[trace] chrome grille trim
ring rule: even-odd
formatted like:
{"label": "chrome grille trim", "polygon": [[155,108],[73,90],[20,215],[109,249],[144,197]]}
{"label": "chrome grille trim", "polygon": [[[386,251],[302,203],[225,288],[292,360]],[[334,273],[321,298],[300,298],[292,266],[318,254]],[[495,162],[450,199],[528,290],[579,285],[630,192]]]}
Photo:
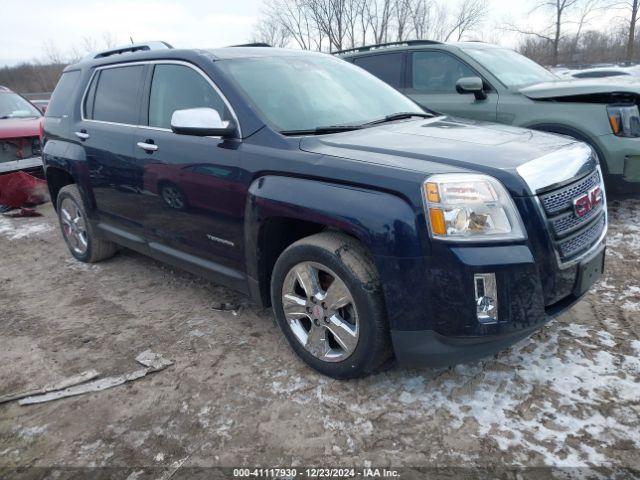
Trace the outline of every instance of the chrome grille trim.
{"label": "chrome grille trim", "polygon": [[540,190],[553,188],[560,185],[564,185],[569,180],[583,177],[594,170],[598,164],[596,156],[591,147],[584,143],[576,141],[560,147],[554,151],[520,165],[516,169],[518,173],[526,183],[533,194],[537,194]]}

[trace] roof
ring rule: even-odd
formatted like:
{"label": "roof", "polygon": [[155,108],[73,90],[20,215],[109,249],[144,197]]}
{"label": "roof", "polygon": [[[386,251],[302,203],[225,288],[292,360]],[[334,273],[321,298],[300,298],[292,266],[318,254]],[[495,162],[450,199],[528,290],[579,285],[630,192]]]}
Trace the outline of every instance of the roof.
{"label": "roof", "polygon": [[195,56],[205,56],[215,61],[237,58],[270,57],[302,56],[315,55],[327,55],[320,53],[301,50],[276,48],[270,47],[265,44],[252,44],[210,49],[175,49],[165,42],[154,41],[119,47],[91,54],[81,60],[77,64],[69,66],[66,70],[71,70],[86,66],[98,66],[126,62],[171,59],[177,60],[184,59],[191,59]]}
{"label": "roof", "polygon": [[12,92],[9,88],[4,86],[0,85],[0,92]]}
{"label": "roof", "polygon": [[206,52],[213,56],[214,59],[223,60],[238,58],[272,57],[310,56],[308,55],[320,56],[327,55],[326,53],[322,53],[296,49],[291,49],[268,47],[270,48],[260,47],[241,47],[226,47],[206,50]]}
{"label": "roof", "polygon": [[496,49],[505,48],[498,45],[477,41],[455,42],[446,43],[428,40],[408,40],[406,41],[364,46],[338,52],[334,52],[335,54],[346,57],[352,57],[364,55],[371,55],[389,51],[401,51],[422,49],[426,47],[433,47],[445,49],[458,48]]}

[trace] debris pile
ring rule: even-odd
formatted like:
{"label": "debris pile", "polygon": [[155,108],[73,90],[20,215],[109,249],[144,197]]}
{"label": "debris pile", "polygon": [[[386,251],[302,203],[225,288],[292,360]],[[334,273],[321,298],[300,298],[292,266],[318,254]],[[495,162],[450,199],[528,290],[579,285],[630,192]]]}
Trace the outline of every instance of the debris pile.
{"label": "debris pile", "polygon": [[49,198],[46,181],[35,177],[23,171],[20,171],[0,176],[0,213],[23,207],[31,207],[46,202]]}
{"label": "debris pile", "polygon": [[17,400],[20,405],[31,405],[60,399],[92,392],[97,392],[127,383],[144,377],[148,374],[157,372],[173,365],[172,361],[166,359],[160,355],[147,350],[136,356],[136,361],[145,367],[125,374],[101,378],[97,378],[101,375],[96,370],[89,370],[63,380],[55,384],[25,392],[8,394],[0,397],[0,404]]}

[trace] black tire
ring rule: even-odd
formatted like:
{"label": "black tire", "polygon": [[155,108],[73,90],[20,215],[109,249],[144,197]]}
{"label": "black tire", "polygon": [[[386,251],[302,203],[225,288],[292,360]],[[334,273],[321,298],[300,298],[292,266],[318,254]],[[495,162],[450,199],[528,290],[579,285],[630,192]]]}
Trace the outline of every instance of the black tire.
{"label": "black tire", "polygon": [[[386,366],[392,355],[390,335],[379,276],[372,259],[367,250],[356,240],[346,235],[335,232],[324,232],[299,240],[287,248],[278,259],[273,270],[271,285],[271,295],[273,308],[276,320],[292,348],[301,359],[320,373],[336,379],[346,379],[363,377],[376,372]],[[359,332],[355,348],[349,356],[341,361],[325,361],[311,354],[296,337],[285,316],[282,296],[286,277],[293,268],[304,262],[311,262],[327,267],[339,277],[348,289],[357,312]]]}
{"label": "black tire", "polygon": [[[71,254],[78,260],[87,263],[95,263],[112,257],[117,251],[118,247],[114,243],[100,238],[96,235],[92,226],[88,219],[81,196],[75,183],[64,187],[59,192],[57,198],[57,211],[62,234]],[[85,220],[84,224],[87,244],[86,248],[83,252],[79,252],[74,249],[65,231],[62,216],[62,205],[65,200],[73,202]]]}

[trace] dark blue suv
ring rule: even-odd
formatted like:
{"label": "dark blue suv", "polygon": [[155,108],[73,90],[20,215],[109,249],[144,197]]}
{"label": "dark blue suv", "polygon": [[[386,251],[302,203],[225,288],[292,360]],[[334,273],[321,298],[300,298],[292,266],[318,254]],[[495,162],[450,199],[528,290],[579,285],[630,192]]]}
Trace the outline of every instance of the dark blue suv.
{"label": "dark blue suv", "polygon": [[178,50],[160,42],[104,51],[66,69],[54,93],[45,120],[43,159],[51,194],[69,250],[79,261],[94,262],[111,257],[121,245],[242,291],[262,306],[272,306],[278,323],[295,352],[312,367],[334,378],[351,378],[373,373],[394,357],[407,364],[446,365],[488,355],[527,336],[578,300],[602,273],[607,216],[601,170],[591,147],[567,138],[505,126],[456,120],[428,113],[405,96],[358,67],[328,55],[263,47],[234,47],[212,50]]}

